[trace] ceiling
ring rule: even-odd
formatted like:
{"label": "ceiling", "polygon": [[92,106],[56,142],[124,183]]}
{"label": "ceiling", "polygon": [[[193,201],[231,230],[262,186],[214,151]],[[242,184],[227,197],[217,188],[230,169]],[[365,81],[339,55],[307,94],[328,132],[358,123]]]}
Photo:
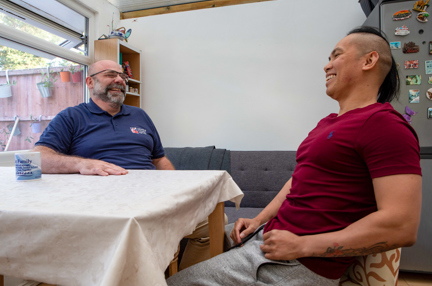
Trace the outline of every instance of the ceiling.
{"label": "ceiling", "polygon": [[119,9],[121,13],[141,10],[155,8],[163,7],[182,4],[197,2],[203,1],[201,0],[194,1],[192,0],[187,1],[188,0],[106,0]]}

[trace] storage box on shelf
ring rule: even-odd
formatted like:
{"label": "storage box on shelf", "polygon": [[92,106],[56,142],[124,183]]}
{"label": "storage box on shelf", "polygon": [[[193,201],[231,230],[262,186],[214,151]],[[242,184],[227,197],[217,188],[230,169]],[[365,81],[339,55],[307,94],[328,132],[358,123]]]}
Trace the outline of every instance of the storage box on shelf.
{"label": "storage box on shelf", "polygon": [[103,40],[95,40],[95,61],[104,60],[112,60],[121,64],[121,62],[128,62],[130,66],[132,72],[133,78],[130,79],[128,84],[130,89],[131,87],[138,92],[132,92],[130,91],[126,92],[126,98],[124,102],[125,104],[134,106],[141,107],[141,66],[140,62],[141,54],[141,50],[135,48],[130,45],[126,42],[122,41],[118,39],[107,39]]}

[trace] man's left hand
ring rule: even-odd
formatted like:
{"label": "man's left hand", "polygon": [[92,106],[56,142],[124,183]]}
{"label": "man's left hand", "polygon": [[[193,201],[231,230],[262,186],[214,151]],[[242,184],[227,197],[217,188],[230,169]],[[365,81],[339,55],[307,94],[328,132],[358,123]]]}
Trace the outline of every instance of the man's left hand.
{"label": "man's left hand", "polygon": [[265,253],[265,258],[273,260],[289,260],[296,259],[302,257],[301,244],[302,240],[301,237],[294,234],[288,231],[284,230],[271,230],[263,235],[264,244],[260,245],[261,250]]}

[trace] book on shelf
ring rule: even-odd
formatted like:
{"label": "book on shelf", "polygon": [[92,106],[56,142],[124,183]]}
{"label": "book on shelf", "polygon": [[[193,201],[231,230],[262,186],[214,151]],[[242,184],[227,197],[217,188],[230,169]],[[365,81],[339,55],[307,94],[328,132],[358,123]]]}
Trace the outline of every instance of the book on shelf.
{"label": "book on shelf", "polygon": [[126,75],[127,74],[130,79],[134,79],[133,78],[132,70],[130,66],[129,61],[126,61],[122,63],[123,71]]}

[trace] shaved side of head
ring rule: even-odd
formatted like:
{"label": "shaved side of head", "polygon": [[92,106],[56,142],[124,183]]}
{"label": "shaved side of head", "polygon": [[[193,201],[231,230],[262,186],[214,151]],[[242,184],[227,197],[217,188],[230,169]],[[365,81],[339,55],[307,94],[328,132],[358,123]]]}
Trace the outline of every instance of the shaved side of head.
{"label": "shaved side of head", "polygon": [[382,103],[391,101],[398,96],[400,86],[398,73],[396,65],[391,53],[390,45],[384,35],[378,28],[363,26],[349,31],[348,35],[353,35],[352,40],[359,52],[359,58],[373,51],[377,52],[379,56],[378,63],[382,84],[379,90],[378,101]]}
{"label": "shaved side of head", "polygon": [[363,33],[358,33],[354,35],[352,40],[354,44],[355,44],[357,48],[359,53],[359,58],[371,52],[376,51],[379,56],[378,65],[382,81],[383,81],[389,72],[391,68],[392,62],[392,56],[390,48],[388,44],[384,39],[373,34]]}

